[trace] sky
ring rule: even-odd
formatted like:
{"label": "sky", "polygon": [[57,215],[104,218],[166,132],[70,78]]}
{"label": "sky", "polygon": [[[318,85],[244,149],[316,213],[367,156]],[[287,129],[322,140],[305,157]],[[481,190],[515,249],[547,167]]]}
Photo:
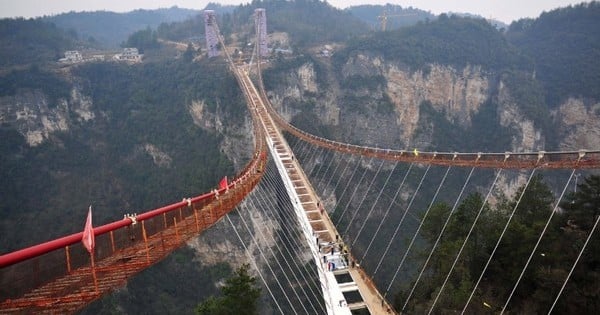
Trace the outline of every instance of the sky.
{"label": "sky", "polygon": [[[556,8],[580,3],[583,1],[557,0],[395,0],[328,0],[327,2],[335,7],[342,8],[362,4],[382,4],[391,3],[405,7],[412,7],[424,10],[436,14],[447,12],[471,13],[498,20],[507,23],[526,17],[535,18],[545,11],[549,11]],[[126,12],[141,8],[146,9],[167,8],[175,5],[182,8],[202,9],[210,2],[231,5],[237,5],[250,2],[250,0],[136,0],[0,0],[0,18],[9,17],[34,17],[58,14],[73,11],[89,11],[104,10],[118,12]]]}

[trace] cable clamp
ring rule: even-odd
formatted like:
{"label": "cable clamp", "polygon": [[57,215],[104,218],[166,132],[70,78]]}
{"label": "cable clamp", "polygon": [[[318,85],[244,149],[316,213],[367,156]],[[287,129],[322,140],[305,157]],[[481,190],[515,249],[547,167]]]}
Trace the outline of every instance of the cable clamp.
{"label": "cable clamp", "polygon": [[129,219],[131,221],[131,225],[136,225],[137,223],[137,214],[135,213],[133,214],[126,214],[124,215],[124,219]]}

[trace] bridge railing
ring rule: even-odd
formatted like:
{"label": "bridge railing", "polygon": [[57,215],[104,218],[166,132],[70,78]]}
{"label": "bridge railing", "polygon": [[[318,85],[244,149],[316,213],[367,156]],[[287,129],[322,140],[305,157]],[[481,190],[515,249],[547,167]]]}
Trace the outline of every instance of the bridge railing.
{"label": "bridge railing", "polygon": [[380,148],[349,144],[328,139],[311,134],[292,125],[282,118],[272,106],[263,90],[260,95],[264,100],[267,110],[278,126],[293,135],[305,141],[321,147],[340,152],[402,162],[411,162],[449,166],[475,166],[481,168],[500,168],[523,169],[541,168],[550,169],[563,169],[600,168],[600,150],[559,151],[553,152],[498,152],[486,153],[478,152],[474,153],[452,152],[423,152],[416,149],[410,150],[403,150]]}
{"label": "bridge railing", "polygon": [[[0,256],[0,295],[2,299],[18,297],[31,290],[58,277],[68,274],[82,267],[90,265],[90,255],[81,244],[82,232],[81,232]],[[194,203],[184,201],[138,215],[132,215],[106,225],[94,228],[95,240],[95,260],[101,261],[140,242],[144,242],[144,236],[151,237],[180,222],[186,217],[193,215],[194,209],[201,209],[207,204],[214,201],[216,192],[212,192],[195,198]],[[211,222],[202,222],[203,226]]]}

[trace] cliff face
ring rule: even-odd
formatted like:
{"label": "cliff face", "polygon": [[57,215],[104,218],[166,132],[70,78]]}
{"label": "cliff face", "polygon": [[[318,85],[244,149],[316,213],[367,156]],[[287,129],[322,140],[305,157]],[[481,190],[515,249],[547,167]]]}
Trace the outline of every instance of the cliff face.
{"label": "cliff face", "polygon": [[194,100],[188,106],[188,112],[192,118],[195,125],[204,130],[222,135],[222,140],[220,144],[220,149],[233,163],[236,170],[242,169],[244,165],[250,158],[253,151],[253,144],[254,142],[252,128],[252,121],[247,117],[241,125],[233,126],[227,124],[227,115],[217,103],[216,110],[214,111],[209,110],[204,100]]}
{"label": "cliff face", "polygon": [[[268,92],[286,119],[291,120],[301,109],[294,106],[300,102],[314,102],[314,112],[320,123],[333,131],[329,136],[345,142],[384,147],[407,149],[417,148],[435,151],[434,138],[440,131],[439,121],[428,120],[432,115],[423,115],[423,103],[428,102],[435,112],[445,120],[444,124],[458,130],[470,130],[469,134],[476,136],[483,131],[475,128],[493,128],[504,128],[508,132],[502,133],[506,147],[490,148],[498,152],[521,152],[559,149],[564,150],[600,149],[600,102],[570,98],[552,112],[550,131],[555,133],[549,135],[523,113],[524,104],[519,104],[513,93],[497,74],[487,73],[478,65],[469,65],[462,69],[436,64],[430,64],[416,71],[409,71],[395,64],[389,63],[380,57],[359,54],[347,59],[338,73],[326,65],[328,90],[324,91],[315,83],[321,80],[308,64],[289,72],[287,80]],[[503,175],[497,183],[506,196],[511,196],[527,180],[526,174],[514,174],[507,176]],[[473,118],[486,106],[491,104],[495,119],[494,125],[475,125]],[[323,189],[324,200],[335,200],[336,196],[329,192],[331,187]],[[548,137],[557,137],[558,148],[548,148]],[[348,80],[363,81],[358,87],[348,88]],[[391,103],[391,108],[381,110],[380,104]],[[471,139],[476,151],[478,139]],[[329,63],[323,59],[314,62]]]}
{"label": "cliff face", "polygon": [[73,86],[70,99],[59,99],[54,106],[50,106],[48,97],[43,93],[37,90],[20,90],[20,92],[13,96],[0,97],[0,123],[9,125],[14,127],[19,133],[23,135],[30,146],[38,146],[50,138],[53,133],[58,132],[65,132],[69,130],[71,125],[88,122],[95,119],[96,113],[92,111],[92,103],[91,98],[82,94],[79,88]]}
{"label": "cliff face", "polygon": [[455,69],[434,64],[430,66],[429,72],[425,73],[421,70],[411,74],[401,70],[394,66],[390,66],[385,74],[387,83],[386,92],[394,103],[397,116],[397,124],[405,126],[403,136],[412,139],[419,120],[419,107],[422,102],[429,101],[437,111],[444,112],[449,121],[464,125],[470,125],[471,115],[477,112],[482,104],[489,96],[489,82],[479,67],[466,67],[459,72]]}
{"label": "cliff face", "polygon": [[596,101],[588,101],[588,105],[581,99],[571,98],[561,105],[555,115],[560,134],[562,140],[560,146],[561,150],[596,149],[600,148],[600,103]]}
{"label": "cliff face", "polygon": [[[341,69],[341,77],[328,73],[328,90],[319,89],[313,63],[306,63],[289,73],[286,80],[279,87],[268,92],[275,107],[289,120],[303,109],[296,104],[311,102],[315,105],[313,110],[323,125],[333,126],[346,141],[399,148],[420,144],[427,146],[431,141],[431,130],[436,127],[420,118],[421,103],[427,102],[451,124],[463,128],[471,127],[473,117],[487,101],[493,101],[497,104],[498,124],[509,129],[511,134],[509,151],[517,152],[547,150],[546,136],[543,131],[524,115],[519,104],[515,101],[506,85],[492,74],[484,72],[480,66],[470,65],[462,69],[432,63],[423,69],[411,72],[377,57],[358,54],[348,59]],[[572,98],[561,104],[553,114],[553,122],[559,133],[559,148],[563,150],[591,149],[600,147],[600,103]],[[340,82],[354,78],[369,80],[378,76],[384,77],[385,83],[374,88],[340,89]],[[386,101],[392,102],[393,108],[391,115],[377,112],[377,104]],[[347,97],[360,98],[362,110],[348,110]]]}

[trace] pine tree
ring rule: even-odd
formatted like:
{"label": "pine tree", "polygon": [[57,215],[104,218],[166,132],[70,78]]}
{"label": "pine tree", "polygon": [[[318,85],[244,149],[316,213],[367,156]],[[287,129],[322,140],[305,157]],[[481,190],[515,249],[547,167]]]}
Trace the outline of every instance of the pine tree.
{"label": "pine tree", "polygon": [[221,289],[222,297],[210,297],[199,305],[196,310],[197,314],[202,315],[228,315],[232,314],[249,315],[253,315],[258,314],[258,299],[261,294],[261,289],[256,286],[258,280],[248,274],[249,264],[244,264],[229,278],[225,281],[225,285]]}

